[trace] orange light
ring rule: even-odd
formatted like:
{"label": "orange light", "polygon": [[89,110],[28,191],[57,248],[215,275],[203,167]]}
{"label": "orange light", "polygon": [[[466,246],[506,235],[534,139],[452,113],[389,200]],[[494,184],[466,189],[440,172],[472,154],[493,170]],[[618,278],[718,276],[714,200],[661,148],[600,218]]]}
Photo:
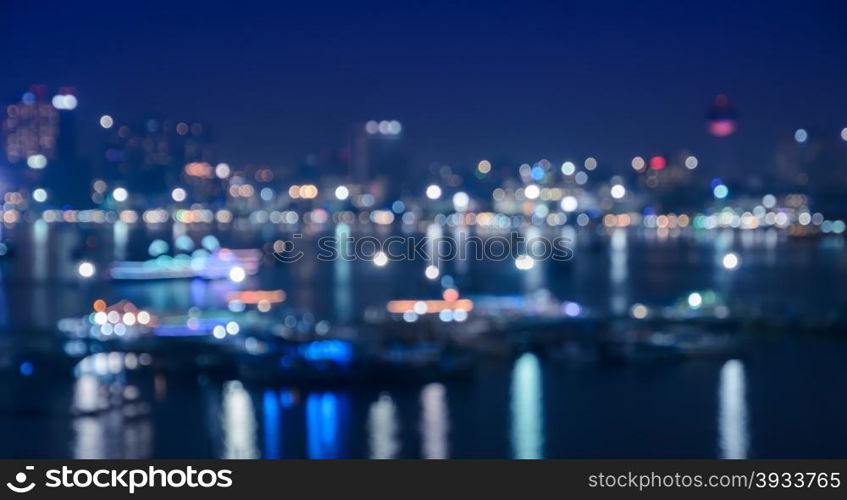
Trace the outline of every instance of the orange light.
{"label": "orange light", "polygon": [[249,291],[232,292],[228,293],[226,297],[227,301],[239,301],[245,304],[257,304],[261,302],[272,303],[280,303],[284,301],[286,297],[285,291],[279,290],[271,290],[267,291],[259,290]]}
{"label": "orange light", "polygon": [[[317,197],[318,191],[317,186],[310,184],[309,184],[298,187],[298,194],[299,198],[306,199],[313,199]],[[291,190],[294,186],[288,190],[291,196]],[[296,198],[293,195],[292,198]]]}
{"label": "orange light", "polygon": [[449,288],[443,291],[443,299],[448,302],[454,302],[459,298],[459,294],[457,290],[453,288]]}
{"label": "orange light", "polygon": [[386,308],[388,312],[398,314],[415,311],[415,305],[422,301],[426,306],[426,314],[438,313],[444,310],[460,310],[468,312],[474,309],[473,302],[469,299],[460,299],[455,301],[435,300],[427,300],[423,301],[411,300],[394,300],[388,302]]}
{"label": "orange light", "polygon": [[185,165],[184,170],[185,174],[189,176],[196,177],[202,177],[209,178],[213,176],[214,169],[211,165],[205,162],[192,162]]}
{"label": "orange light", "polygon": [[93,303],[93,307],[94,311],[99,312],[103,312],[106,308],[106,303],[103,299],[98,299]]}

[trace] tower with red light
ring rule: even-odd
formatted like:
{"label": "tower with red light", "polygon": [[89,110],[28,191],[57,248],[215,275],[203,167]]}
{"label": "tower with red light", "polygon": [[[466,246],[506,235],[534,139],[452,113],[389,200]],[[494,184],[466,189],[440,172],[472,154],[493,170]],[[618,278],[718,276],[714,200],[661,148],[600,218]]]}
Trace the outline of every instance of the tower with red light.
{"label": "tower with red light", "polygon": [[710,134],[717,137],[726,137],[734,133],[737,127],[737,119],[735,110],[725,94],[718,94],[714,100],[707,113],[707,127]]}

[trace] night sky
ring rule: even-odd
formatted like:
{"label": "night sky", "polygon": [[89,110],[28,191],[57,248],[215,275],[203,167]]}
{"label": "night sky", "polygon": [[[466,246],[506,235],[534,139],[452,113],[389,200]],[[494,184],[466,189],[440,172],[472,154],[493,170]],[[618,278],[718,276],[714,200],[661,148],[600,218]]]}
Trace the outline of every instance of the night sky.
{"label": "night sky", "polygon": [[671,153],[687,147],[707,162],[724,146],[705,132],[705,109],[718,92],[726,93],[739,111],[739,128],[729,147],[739,164],[758,172],[769,167],[779,141],[788,139],[798,127],[834,137],[847,125],[847,2],[659,2],[653,1],[575,2],[361,1],[257,2],[245,1],[43,2],[4,0],[0,6],[0,98],[11,103],[32,83],[76,86],[82,150],[90,155],[97,151],[97,117],[108,112],[120,123],[136,123],[151,115],[207,122],[213,129],[222,161],[289,165],[305,153],[344,145],[351,122],[372,119],[397,119],[403,122],[409,151],[420,165],[434,160],[469,165],[484,157],[519,163],[544,157],[557,161],[595,155],[602,165],[623,172],[634,154]]}

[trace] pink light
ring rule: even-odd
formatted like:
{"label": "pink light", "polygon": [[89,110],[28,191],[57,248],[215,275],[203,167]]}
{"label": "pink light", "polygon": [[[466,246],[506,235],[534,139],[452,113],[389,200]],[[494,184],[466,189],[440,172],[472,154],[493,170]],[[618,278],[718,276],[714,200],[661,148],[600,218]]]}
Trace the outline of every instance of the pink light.
{"label": "pink light", "polygon": [[730,135],[734,132],[736,128],[736,124],[733,120],[725,119],[721,119],[719,120],[714,120],[709,122],[708,129],[711,134],[718,137],[725,137]]}

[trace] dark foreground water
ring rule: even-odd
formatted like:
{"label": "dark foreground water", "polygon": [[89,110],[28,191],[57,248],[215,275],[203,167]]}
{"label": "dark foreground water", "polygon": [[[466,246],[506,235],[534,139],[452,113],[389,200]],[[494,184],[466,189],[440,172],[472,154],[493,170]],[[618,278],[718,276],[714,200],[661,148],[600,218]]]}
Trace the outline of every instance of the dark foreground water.
{"label": "dark foreground water", "polygon": [[[562,360],[531,352],[485,361],[470,380],[423,384],[380,383],[315,390],[293,387],[266,387],[196,375],[169,375],[140,371],[126,374],[118,367],[109,381],[5,374],[0,381],[0,457],[292,457],[834,457],[847,455],[846,332],[831,331],[822,336],[753,331],[751,349],[742,358],[609,366]],[[845,253],[841,241],[792,242],[764,232],[740,236],[729,233],[659,239],[640,235],[581,238],[574,262],[541,265],[522,273],[510,263],[454,263],[449,270],[464,293],[521,293],[545,288],[560,300],[574,300],[595,311],[620,312],[636,301],[651,305],[668,305],[695,290],[713,289],[727,303],[816,315],[826,315],[845,304]],[[3,264],[0,310],[5,339],[12,343],[35,328],[50,329],[59,318],[87,313],[93,300],[104,297],[109,303],[126,297],[142,307],[176,311],[220,305],[220,296],[237,285],[196,281],[118,284],[94,281],[80,286],[72,270],[80,248],[93,241],[98,245],[85,251],[104,267],[115,253],[137,254],[154,235],[99,228],[87,234],[66,227],[21,227],[6,236],[17,242],[17,255]],[[437,294],[422,276],[426,263],[392,263],[378,270],[370,263],[315,263],[308,260],[291,266],[270,266],[240,287],[283,288],[290,295],[285,307],[333,322],[348,321],[392,298],[414,298]],[[74,402],[101,391],[131,391],[133,404],[90,415],[73,415],[69,410]],[[732,273],[720,268],[718,256],[729,248],[740,254],[742,267]],[[233,245],[254,246],[268,241],[266,234],[229,235]],[[107,367],[120,359],[97,359]]]}
{"label": "dark foreground water", "polygon": [[269,458],[416,457],[843,457],[847,443],[844,360],[847,350],[842,342],[770,339],[748,360],[698,361],[672,365],[598,368],[548,363],[532,354],[523,354],[511,364],[488,366],[472,381],[459,383],[362,387],[308,392],[289,387],[251,387],[236,381],[214,382],[200,378],[159,378],[145,398],[151,413],[136,418],[119,409],[94,416],[67,417],[67,406],[74,387],[60,384],[49,388],[20,384],[14,388],[4,385],[0,453],[5,457],[265,457]]}

